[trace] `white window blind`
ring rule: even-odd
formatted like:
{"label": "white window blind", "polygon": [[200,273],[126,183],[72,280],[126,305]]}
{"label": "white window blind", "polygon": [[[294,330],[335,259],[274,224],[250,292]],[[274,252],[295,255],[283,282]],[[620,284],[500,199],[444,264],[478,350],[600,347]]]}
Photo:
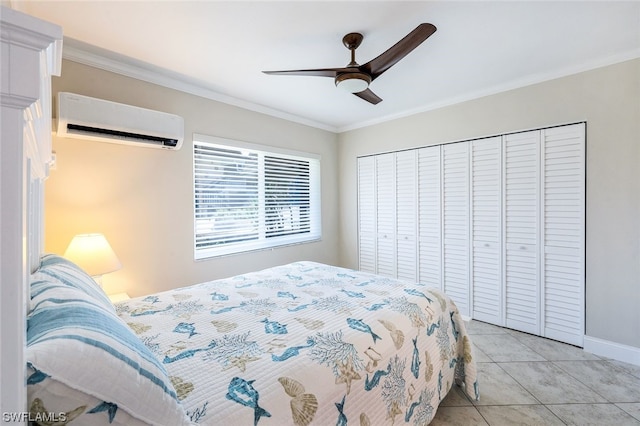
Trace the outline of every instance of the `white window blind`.
{"label": "white window blind", "polygon": [[228,254],[317,240],[321,237],[320,199],[320,159],[317,155],[279,150],[272,148],[200,135],[194,135],[194,178],[195,258],[199,259]]}

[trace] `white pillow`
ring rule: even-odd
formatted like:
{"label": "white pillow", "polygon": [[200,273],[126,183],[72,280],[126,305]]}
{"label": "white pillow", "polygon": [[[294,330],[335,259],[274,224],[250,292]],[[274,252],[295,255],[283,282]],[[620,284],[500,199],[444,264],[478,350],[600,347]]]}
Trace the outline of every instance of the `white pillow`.
{"label": "white pillow", "polygon": [[[113,311],[111,304],[107,310],[102,300],[96,300],[74,285],[53,280],[33,282],[32,310],[28,317],[26,358],[31,372],[27,388],[30,407],[46,407],[47,412],[66,413],[79,408],[78,401],[86,400],[85,408],[78,414],[77,424],[111,424],[116,421],[126,425],[128,415],[139,421],[155,425],[170,425],[175,426],[191,424],[164,368],[160,362]],[[72,389],[66,404],[63,398],[51,397],[60,394],[59,389]],[[50,395],[50,399],[44,400],[41,395]],[[92,406],[97,400],[99,405]]]}

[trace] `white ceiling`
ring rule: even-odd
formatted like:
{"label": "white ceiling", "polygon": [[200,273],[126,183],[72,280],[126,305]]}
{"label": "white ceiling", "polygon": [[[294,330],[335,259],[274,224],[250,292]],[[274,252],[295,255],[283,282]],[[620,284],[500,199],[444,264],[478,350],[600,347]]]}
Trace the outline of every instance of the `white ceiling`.
{"label": "white ceiling", "polygon": [[[10,4],[18,10],[61,25],[65,35],[65,57],[106,68],[244,107],[334,131],[342,131],[634,58],[640,57],[640,2],[590,1],[418,1],[410,2],[388,1],[256,1],[17,1]],[[345,66],[349,61],[349,52],[340,41],[347,32],[361,32],[365,39],[355,55],[359,63],[365,63],[393,45],[421,22],[429,22],[439,28],[434,35],[371,84],[371,89],[384,100],[375,106],[336,88],[331,78],[265,75],[261,71]]]}

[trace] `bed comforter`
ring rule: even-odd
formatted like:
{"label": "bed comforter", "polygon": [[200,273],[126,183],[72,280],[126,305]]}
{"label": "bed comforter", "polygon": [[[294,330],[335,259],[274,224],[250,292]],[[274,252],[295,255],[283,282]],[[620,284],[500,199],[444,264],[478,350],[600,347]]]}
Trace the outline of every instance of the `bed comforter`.
{"label": "bed comforter", "polygon": [[471,398],[478,399],[478,386],[471,342],[454,302],[439,290],[370,274],[309,262],[299,262],[123,302],[116,305],[116,311],[163,364],[191,421],[208,425],[348,425],[429,424],[440,402],[454,383],[460,384]]}

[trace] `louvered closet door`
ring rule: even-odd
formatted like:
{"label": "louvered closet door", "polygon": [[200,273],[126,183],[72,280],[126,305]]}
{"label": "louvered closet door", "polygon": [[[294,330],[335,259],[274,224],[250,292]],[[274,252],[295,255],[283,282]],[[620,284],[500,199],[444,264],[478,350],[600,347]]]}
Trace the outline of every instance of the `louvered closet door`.
{"label": "louvered closet door", "polygon": [[396,186],[395,153],[376,155],[376,175],[375,179],[376,185],[376,222],[377,248],[376,252],[377,264],[377,273],[384,276],[392,277],[396,277],[396,220]]}
{"label": "louvered closet door", "polygon": [[543,282],[543,335],[554,339],[581,346],[583,345],[584,327],[584,262],[585,242],[584,235],[585,217],[584,213],[585,199],[585,124],[578,124],[542,130],[542,158],[543,218]]}
{"label": "louvered closet door", "polygon": [[417,282],[417,240],[416,236],[417,230],[417,193],[416,150],[396,152],[396,232],[397,278],[412,282]]}
{"label": "louvered closet door", "polygon": [[441,223],[441,146],[433,146],[418,149],[418,242],[419,282],[441,289],[442,285],[442,252]]}
{"label": "louvered closet door", "polygon": [[376,217],[375,162],[375,157],[363,157],[358,159],[358,229],[359,251],[359,266],[360,270],[373,273],[376,273]]}
{"label": "louvered closet door", "polygon": [[502,209],[501,184],[501,137],[495,137],[471,141],[471,208],[472,264],[472,317],[476,319],[498,325],[502,325],[502,243],[501,239],[502,227],[501,217]]}
{"label": "louvered closet door", "polygon": [[539,197],[538,190],[539,140],[540,131],[534,131],[503,136],[503,154],[504,168],[503,173],[504,219],[503,223],[505,243],[504,252],[504,263],[506,326],[518,330],[540,335],[540,323],[539,319],[540,305],[540,288],[538,252],[538,223]]}
{"label": "louvered closet door", "polygon": [[442,168],[443,190],[443,286],[444,290],[454,301],[463,315],[470,316],[469,289],[469,254],[470,250],[469,223],[469,142],[447,144],[442,147],[443,153]]}

